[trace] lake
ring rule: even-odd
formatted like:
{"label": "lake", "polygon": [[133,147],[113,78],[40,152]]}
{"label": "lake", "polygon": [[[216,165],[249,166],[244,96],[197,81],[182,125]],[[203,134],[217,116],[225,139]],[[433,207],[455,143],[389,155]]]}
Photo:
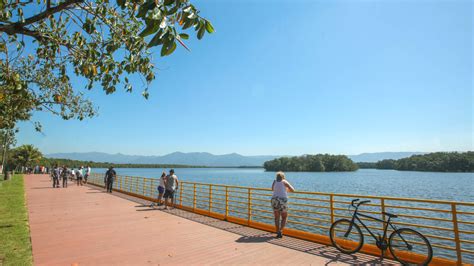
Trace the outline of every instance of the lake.
{"label": "lake", "polygon": [[[285,172],[287,179],[298,191],[308,191],[383,196],[446,200],[469,202],[474,202],[474,173],[447,173],[365,169],[361,169],[354,172]],[[270,187],[275,177],[275,172],[267,172],[261,168],[252,169],[238,168],[176,168],[175,172],[179,179],[184,181],[266,188]],[[116,168],[117,175],[148,177],[159,177],[164,169],[148,168]],[[92,173],[105,173],[106,169],[93,169]]]}

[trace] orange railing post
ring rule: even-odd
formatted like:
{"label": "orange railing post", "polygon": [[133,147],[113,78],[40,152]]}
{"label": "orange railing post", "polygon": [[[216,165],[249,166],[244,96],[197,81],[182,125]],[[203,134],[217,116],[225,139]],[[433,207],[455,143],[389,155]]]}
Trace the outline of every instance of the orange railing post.
{"label": "orange railing post", "polygon": [[212,184],[210,184],[209,187],[209,200],[208,204],[209,210],[209,214],[212,210]]}
{"label": "orange railing post", "polygon": [[462,265],[462,260],[461,245],[459,236],[459,232],[457,218],[457,212],[456,205],[455,203],[451,203],[452,218],[454,235],[455,242],[456,248],[457,261],[457,265]]}
{"label": "orange railing post", "polygon": [[[385,213],[384,215],[385,209],[385,199],[383,198],[381,198],[381,206],[382,220],[386,221],[385,220]],[[388,224],[382,223],[382,231],[386,229],[384,228],[389,225]]]}
{"label": "orange railing post", "polygon": [[223,219],[227,221],[229,211],[228,198],[228,186],[225,186],[225,219]]}
{"label": "orange railing post", "polygon": [[183,205],[182,202],[182,195],[184,188],[184,184],[186,183],[181,183],[181,187],[182,186],[180,190],[180,205],[181,209]]}
{"label": "orange railing post", "polygon": [[330,214],[331,224],[334,223],[334,201],[333,197],[335,196],[331,195],[330,196]]}
{"label": "orange railing post", "polygon": [[153,181],[155,180],[150,178],[149,181],[150,181],[149,188],[149,196],[153,198],[155,198],[154,195],[154,183]]}
{"label": "orange railing post", "polygon": [[194,183],[193,190],[193,211],[195,211],[196,207],[196,183]]}
{"label": "orange railing post", "polygon": [[248,214],[247,224],[250,225],[251,215],[251,188],[248,188],[247,195],[248,193],[248,212],[247,216]]}

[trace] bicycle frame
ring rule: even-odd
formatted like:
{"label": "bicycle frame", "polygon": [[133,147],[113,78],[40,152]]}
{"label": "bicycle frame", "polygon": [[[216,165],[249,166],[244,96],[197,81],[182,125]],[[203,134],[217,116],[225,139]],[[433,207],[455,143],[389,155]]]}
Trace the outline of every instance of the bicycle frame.
{"label": "bicycle frame", "polygon": [[[335,247],[344,253],[351,254],[360,250],[364,242],[364,235],[356,221],[358,221],[374,239],[376,245],[381,251],[380,258],[383,259],[386,250],[389,249],[393,257],[403,263],[403,261],[394,254],[394,248],[400,248],[398,247],[409,249],[406,251],[415,251],[413,244],[409,243],[409,238],[405,239],[404,235],[407,230],[410,235],[410,230],[413,235],[419,235],[424,242],[420,244],[426,243],[428,248],[427,255],[430,255],[425,260],[428,264],[432,257],[432,248],[425,236],[414,230],[406,228],[398,229],[391,221],[392,218],[396,218],[397,216],[393,214],[382,212],[383,220],[366,214],[359,213],[359,207],[363,204],[369,203],[369,200],[358,202],[360,199],[356,199],[351,202],[351,206],[355,209],[350,220],[346,219],[342,219],[335,222],[331,225],[330,235],[331,241]],[[358,241],[358,246],[351,250],[339,247],[339,246],[334,239],[335,225],[341,222],[349,222],[348,228],[341,232],[345,232],[342,236],[347,239],[354,227],[357,229],[356,235],[359,236]],[[377,235],[363,222],[363,218],[378,222],[383,223],[383,235]],[[394,231],[388,236],[389,227]],[[385,220],[386,216],[389,218]],[[395,238],[397,235],[399,239]]]}
{"label": "bicycle frame", "polygon": [[[381,239],[380,240],[386,239],[387,235],[388,228],[389,224],[390,226],[395,232],[397,229],[390,221],[390,216],[387,221],[367,215],[358,213],[358,205],[354,211],[351,221],[351,224],[349,228],[347,233],[345,235],[346,238],[352,229],[352,225],[355,224],[355,220],[357,220],[369,233],[376,241],[380,241],[379,240],[375,234],[367,227],[359,217],[359,216],[373,220],[383,223],[383,235]],[[405,241],[403,238],[402,239]]]}

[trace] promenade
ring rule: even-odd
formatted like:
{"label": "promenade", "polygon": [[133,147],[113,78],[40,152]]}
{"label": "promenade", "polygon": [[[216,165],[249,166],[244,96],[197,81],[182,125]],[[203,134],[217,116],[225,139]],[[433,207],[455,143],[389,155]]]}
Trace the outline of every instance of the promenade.
{"label": "promenade", "polygon": [[275,239],[274,234],[176,209],[168,211],[148,208],[148,202],[118,193],[109,194],[93,186],[79,186],[69,181],[69,188],[53,188],[48,175],[25,175],[25,184],[34,261],[34,265],[142,265],[237,264],[322,265],[379,263],[378,258],[362,254],[345,255],[330,247],[289,237]]}

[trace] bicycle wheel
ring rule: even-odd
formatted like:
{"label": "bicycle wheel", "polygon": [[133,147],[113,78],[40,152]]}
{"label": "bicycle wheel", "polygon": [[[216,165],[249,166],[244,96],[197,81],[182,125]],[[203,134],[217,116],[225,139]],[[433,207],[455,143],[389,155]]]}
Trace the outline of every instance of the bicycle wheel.
{"label": "bicycle wheel", "polygon": [[392,232],[389,238],[389,248],[394,258],[400,262],[405,265],[411,264],[422,265],[427,265],[431,261],[433,252],[431,245],[427,239],[420,233],[414,230],[406,228],[402,228]]}
{"label": "bicycle wheel", "polygon": [[363,235],[359,226],[354,223],[351,226],[351,221],[346,219],[342,219],[333,223],[330,229],[330,238],[333,245],[335,247],[340,251],[346,254],[351,254],[356,252],[360,250],[363,244],[364,238],[363,240]]}

